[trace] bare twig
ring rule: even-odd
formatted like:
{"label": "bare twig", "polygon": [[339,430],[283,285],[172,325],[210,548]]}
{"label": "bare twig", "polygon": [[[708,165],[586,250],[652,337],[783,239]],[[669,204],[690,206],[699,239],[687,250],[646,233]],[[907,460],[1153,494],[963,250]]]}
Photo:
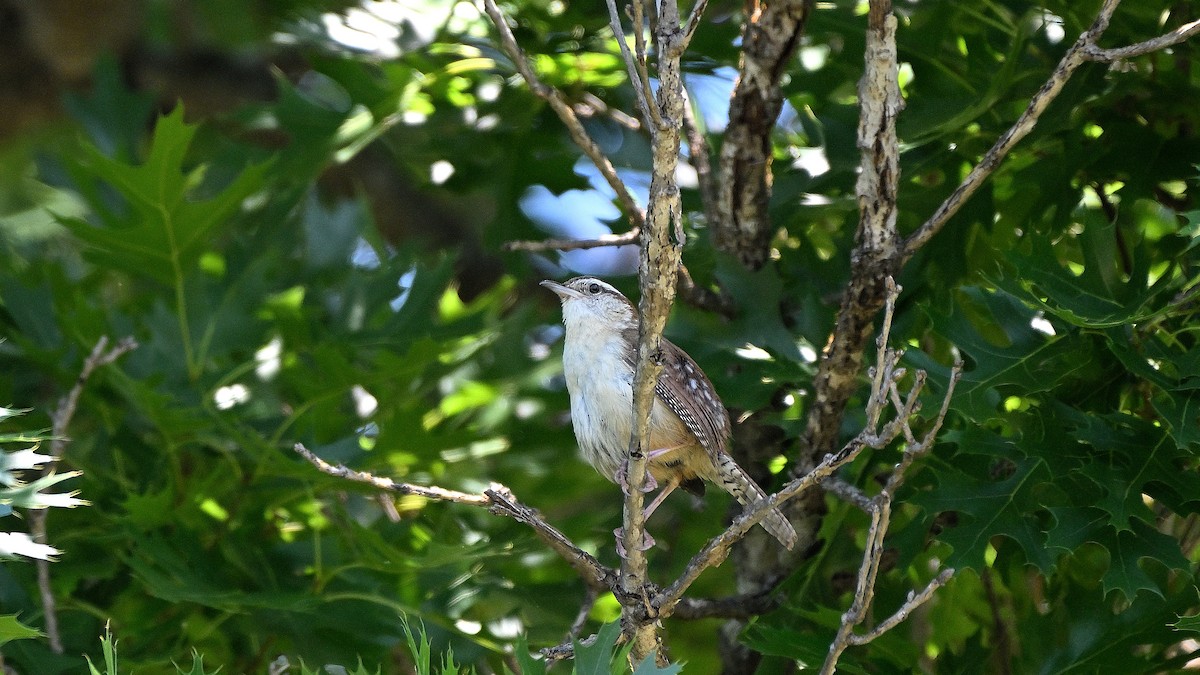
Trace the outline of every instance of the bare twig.
{"label": "bare twig", "polygon": [[[574,658],[574,645],[576,641],[568,640],[553,647],[546,648],[539,650],[539,655],[548,663]],[[582,646],[589,646],[595,642],[597,635],[593,634],[576,642]],[[618,644],[624,644],[624,636],[618,639]]]}
{"label": "bare twig", "polygon": [[718,221],[718,215],[716,210],[717,190],[711,164],[710,149],[706,136],[697,121],[695,112],[690,100],[683,110],[683,122],[689,150],[689,162],[697,172],[697,182],[706,223],[709,228],[715,227]]}
{"label": "bare twig", "polygon": [[[68,442],[67,429],[74,415],[84,388],[96,368],[109,364],[138,346],[133,337],[125,337],[109,350],[109,338],[103,335],[97,342],[84,364],[73,386],[65,396],[61,398],[51,416],[52,424],[52,439],[50,445],[50,455],[56,459],[61,458]],[[35,562],[39,592],[45,616],[46,634],[51,650],[60,655],[65,651],[57,621],[57,604],[51,586],[50,561],[38,558]],[[35,543],[47,544],[47,528],[48,508],[30,511],[30,530]],[[43,471],[48,473],[51,462]]]}
{"label": "bare twig", "polygon": [[524,251],[529,252],[581,250],[597,248],[630,245],[636,242],[640,235],[640,228],[635,228],[621,234],[606,235],[596,239],[580,240],[558,239],[552,239],[536,241],[516,241],[506,242],[502,248],[508,251]]}
{"label": "bare twig", "polygon": [[335,477],[372,486],[377,489],[408,495],[417,495],[433,501],[443,501],[487,508],[491,513],[511,518],[531,527],[540,538],[578,573],[589,587],[611,590],[616,586],[617,573],[577,546],[558,530],[545,522],[535,510],[518,502],[507,487],[495,483],[481,493],[466,493],[433,486],[423,486],[396,482],[391,479],[353,470],[341,465],[332,465],[318,457],[302,444],[297,443],[293,449],[322,472]]}
{"label": "bare twig", "polygon": [[1092,43],[1084,47],[1084,55],[1089,61],[1104,62],[1109,63],[1142,55],[1161,50],[1186,40],[1200,32],[1200,20],[1194,20],[1168,33],[1148,40],[1123,47],[1104,49]]}
{"label": "bare twig", "polygon": [[[644,70],[639,71],[639,60],[636,60],[629,47],[621,23],[621,18],[614,0],[606,0],[610,19],[610,27],[621,52],[630,82],[635,94],[635,99],[645,127],[649,132],[652,140],[657,132],[664,124],[658,107],[651,105],[649,81]],[[635,23],[631,29],[640,34],[644,29],[640,23]]]}
{"label": "bare twig", "polygon": [[[919,593],[910,593],[905,603],[891,616],[866,633],[856,634],[853,629],[863,622],[872,603],[884,549],[884,538],[890,526],[891,506],[896,492],[903,482],[907,471],[915,459],[930,451],[946,415],[955,385],[961,375],[962,365],[961,361],[954,364],[942,405],[929,431],[919,441],[908,424],[906,412],[914,410],[916,406],[914,393],[920,389],[924,381],[924,372],[918,372],[908,398],[902,401],[896,387],[894,373],[889,375],[888,397],[902,422],[902,433],[907,443],[900,462],[895,465],[881,492],[870,500],[868,508],[871,518],[854,596],[850,607],[843,615],[842,620],[821,672],[825,674],[832,674],[841,655],[849,646],[865,644],[902,622],[914,609],[928,600],[938,588],[946,583],[953,573],[951,569],[944,570]],[[894,302],[894,294],[888,303],[888,315]],[[881,336],[879,349],[886,349]]]}
{"label": "bare twig", "polygon": [[[684,34],[682,42],[683,45],[689,44],[700,24],[703,14],[707,8],[708,0],[696,0],[692,10],[684,27]],[[683,55],[681,50],[679,55]]]}
{"label": "bare twig", "polygon": [[570,627],[568,634],[568,640],[576,639],[586,623],[591,611],[595,604],[599,596],[599,589],[592,585],[585,585],[585,596],[581,604],[575,620]]}
{"label": "bare twig", "polygon": [[580,96],[580,100],[573,104],[573,108],[577,114],[583,117],[590,117],[596,115],[604,115],[621,126],[633,131],[641,131],[642,125],[639,120],[629,115],[622,110],[608,106],[606,102],[589,92],[583,92]]}
{"label": "bare twig", "polygon": [[[634,33],[635,41],[635,63],[637,74],[636,79],[631,82],[632,86],[641,88],[643,97],[648,101],[652,102],[654,98],[651,90],[647,56],[646,31],[641,28],[646,22],[642,4],[647,0],[630,0],[628,9],[631,25],[635,27]],[[656,123],[661,123],[661,112],[652,106],[652,113],[655,117]],[[653,22],[650,27],[650,31],[655,31],[656,27]]]}
{"label": "bare twig", "polygon": [[731,319],[737,315],[737,308],[733,301],[730,297],[719,290],[711,290],[695,283],[686,266],[680,265],[677,281],[677,291],[679,299],[694,307],[716,313],[727,319]]}
{"label": "bare twig", "polygon": [[630,601],[622,603],[623,634],[632,642],[631,659],[636,664],[653,652],[662,657],[661,640],[654,622],[645,620],[641,607],[649,605],[648,598],[638,603],[634,598],[642,592],[647,580],[646,558],[641,548],[644,531],[642,487],[646,480],[647,461],[643,444],[648,437],[649,417],[655,396],[654,387],[662,368],[660,359],[661,339],[675,294],[676,279],[681,262],[682,234],[680,193],[674,179],[680,151],[680,126],[684,101],[681,66],[677,48],[682,36],[676,30],[679,20],[676,0],[665,0],[659,7],[658,29],[655,34],[658,55],[659,93],[655,102],[664,121],[652,138],[652,174],[646,223],[642,230],[639,271],[640,286],[638,355],[632,387],[634,415],[630,444],[627,481],[629,487],[625,501],[623,522],[625,558],[621,568],[621,589]]}
{"label": "bare twig", "polygon": [[871,499],[857,487],[839,478],[831,477],[821,484],[822,489],[829,493],[834,495],[866,512],[869,512],[872,504]]}
{"label": "bare twig", "polygon": [[906,260],[935,236],[946,223],[994,171],[1012,148],[1033,130],[1041,115],[1061,91],[1076,69],[1088,60],[1103,60],[1096,55],[1104,51],[1096,48],[1096,43],[1108,26],[1120,0],[1105,0],[1093,23],[1077,40],[1062,58],[1048,80],[1031,99],[1026,109],[1011,128],[1007,130],[985,154],[962,182],[928,219],[904,243],[902,257]]}
{"label": "bare twig", "polygon": [[484,9],[497,29],[502,47],[534,94],[546,101],[560,118],[575,143],[591,160],[613,190],[627,217],[635,228],[642,226],[645,218],[643,211],[636,203],[608,158],[583,127],[573,110],[559,90],[544,83],[538,78],[526,56],[517,43],[505,17],[498,7],[495,0],[484,0]]}
{"label": "bare twig", "polygon": [[782,595],[771,590],[763,592],[744,594],[712,599],[700,598],[682,598],[674,609],[672,615],[674,619],[695,620],[713,618],[725,618],[746,619],[772,611],[781,605],[784,599]]}
{"label": "bare twig", "polygon": [[56,458],[61,457],[67,443],[66,431],[74,414],[84,387],[96,368],[110,364],[139,345],[132,337],[125,337],[110,349],[108,348],[109,338],[103,335],[97,342],[89,356],[85,361],[80,373],[71,390],[59,402],[52,416],[52,433],[54,437],[50,444],[51,455]]}

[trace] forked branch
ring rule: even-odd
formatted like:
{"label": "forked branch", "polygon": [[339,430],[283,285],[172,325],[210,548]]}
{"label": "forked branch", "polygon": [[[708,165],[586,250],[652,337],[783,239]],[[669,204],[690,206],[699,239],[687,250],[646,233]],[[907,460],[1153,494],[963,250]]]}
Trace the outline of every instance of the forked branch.
{"label": "forked branch", "polygon": [[[901,289],[889,279],[883,324],[877,343],[876,365],[871,371],[871,390],[867,405],[867,427],[837,452],[826,455],[810,472],[790,482],[781,490],[763,501],[749,507],[721,534],[713,539],[692,558],[679,578],[652,598],[651,607],[661,616],[669,616],[686,591],[705,569],[719,565],[726,557],[732,544],[739,540],[773,509],[821,484],[840,467],[852,461],[866,448],[883,449],[900,437],[909,443],[909,448],[883,492],[889,495],[894,493],[911,462],[931,446],[945,417],[955,385],[961,374],[961,364],[955,364],[939,411],[926,435],[919,442],[911,426],[912,417],[919,411],[919,397],[925,385],[925,374],[920,371],[914,374],[912,383],[905,395],[900,395],[899,386],[908,373],[898,365],[903,352],[891,349],[887,346],[896,300]],[[885,423],[883,411],[890,408],[894,416]]]}

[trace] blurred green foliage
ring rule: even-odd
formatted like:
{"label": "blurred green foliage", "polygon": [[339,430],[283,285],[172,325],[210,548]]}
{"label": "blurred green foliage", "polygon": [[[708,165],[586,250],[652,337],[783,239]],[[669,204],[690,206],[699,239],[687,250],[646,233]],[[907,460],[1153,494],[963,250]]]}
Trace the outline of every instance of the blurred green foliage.
{"label": "blurred green foliage", "polygon": [[[110,621],[126,669],[170,673],[196,651],[228,672],[264,672],[281,655],[310,664],[366,664],[366,671],[408,672],[421,654],[405,622],[422,620],[425,657],[491,669],[537,670],[525,651],[561,642],[585,595],[581,581],[520,525],[476,509],[403,498],[386,508],[374,492],[318,473],[288,449],[300,441],[328,460],[401,480],[472,491],[500,481],[602,560],[616,562],[610,533],[620,514],[619,491],[576,458],[555,349],[556,303],[535,286],[556,260],[499,253],[503,241],[545,237],[518,209],[520,197],[537,184],[556,194],[588,185],[574,169],[580,155],[551,111],[521,86],[472,3],[405,2],[389,58],[335,41],[321,16],[348,3],[299,0],[283,3],[188,2],[194,34],[172,28],[168,2],[148,2],[144,41],[160,49],[182,48],[200,34],[212,49],[267,55],[290,49],[291,70],[275,70],[276,96],[202,116],[131,83],[112,59],[98,63],[90,86],[65,95],[65,118],[4,147],[0,168],[0,402],[31,406],[30,426],[43,426],[100,336],[135,336],[140,348],[92,375],[73,420],[63,467],[83,473],[69,485],[93,506],[50,515],[51,541],[65,552],[51,567],[66,655],[31,636],[3,644],[4,662],[22,672],[76,672],[107,657],[98,638]],[[846,672],[1162,672],[1194,657],[1199,490],[1200,362],[1196,318],[1200,77],[1191,43],[1113,68],[1085,65],[1006,164],[906,269],[894,338],[941,392],[954,354],[968,363],[939,446],[911,475],[889,541],[893,555],[876,595],[881,617],[946,564],[962,570],[923,612],[873,644],[846,652]],[[814,357],[830,331],[856,224],[855,84],[861,72],[864,18],[856,3],[819,3],[784,88],[794,114],[774,135],[776,254],[766,269],[751,274],[712,250],[695,190],[683,192],[691,228],[684,260],[702,284],[720,283],[741,309],[732,321],[682,305],[667,332],[707,370],[725,401],[748,421],[794,439],[802,432]],[[899,228],[914,231],[1020,112],[1099,5],[1095,0],[897,3],[905,98]],[[820,663],[850,594],[867,518],[831,497],[818,548],[783,585],[784,607],[749,624],[741,639],[766,655],[762,672]],[[602,4],[514,0],[503,5],[542,76],[575,100],[591,93],[615,109],[634,110]],[[697,513],[673,497],[653,519],[652,575],[665,582],[720,525],[729,505],[713,494]],[[1146,39],[1200,14],[1198,3],[1152,0],[1122,5],[1103,43],[1116,46]],[[736,65],[740,5],[715,3],[687,59],[693,77]],[[716,671],[716,620],[667,622],[672,655],[699,673]],[[42,625],[32,564],[0,566],[3,614]],[[624,170],[647,168],[643,138],[599,114],[584,121]],[[861,457],[843,476],[868,490],[898,455],[891,449]],[[731,594],[735,572],[731,563],[702,577],[696,595]],[[589,634],[617,615],[610,596],[592,610]],[[615,652],[610,641],[593,663],[607,673]],[[399,194],[399,214],[378,208],[385,193]],[[477,280],[487,258],[503,262],[499,274]],[[437,161],[454,168],[443,182],[429,177]],[[852,407],[843,431],[855,434],[862,415]]]}

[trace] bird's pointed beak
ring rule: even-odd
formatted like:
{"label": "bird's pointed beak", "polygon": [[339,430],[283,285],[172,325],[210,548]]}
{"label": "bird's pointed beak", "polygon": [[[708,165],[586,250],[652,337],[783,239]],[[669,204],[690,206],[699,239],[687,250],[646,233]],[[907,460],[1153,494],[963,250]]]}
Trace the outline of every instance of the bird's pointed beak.
{"label": "bird's pointed beak", "polygon": [[553,292],[563,301],[582,297],[582,294],[575,290],[552,280],[544,280],[539,284]]}

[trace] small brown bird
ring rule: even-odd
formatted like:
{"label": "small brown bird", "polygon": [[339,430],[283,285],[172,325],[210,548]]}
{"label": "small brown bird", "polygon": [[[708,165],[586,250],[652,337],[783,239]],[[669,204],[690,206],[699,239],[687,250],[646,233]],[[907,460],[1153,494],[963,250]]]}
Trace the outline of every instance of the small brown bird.
{"label": "small brown bird", "polygon": [[[561,284],[547,279],[540,284],[559,295],[566,330],[563,363],[567,387],[570,395],[573,428],[584,457],[598,471],[624,487],[627,456],[633,418],[632,391],[638,339],[638,311],[632,303],[612,286],[596,278],[578,277]],[[644,510],[647,518],[677,486],[697,495],[703,495],[706,480],[719,486],[745,506],[767,496],[727,452],[731,426],[729,417],[712,385],[695,361],[676,345],[662,339],[663,368],[655,387],[655,396],[650,419],[647,458],[650,478],[663,489]],[[760,524],[790,550],[798,535],[782,513],[773,509]]]}

